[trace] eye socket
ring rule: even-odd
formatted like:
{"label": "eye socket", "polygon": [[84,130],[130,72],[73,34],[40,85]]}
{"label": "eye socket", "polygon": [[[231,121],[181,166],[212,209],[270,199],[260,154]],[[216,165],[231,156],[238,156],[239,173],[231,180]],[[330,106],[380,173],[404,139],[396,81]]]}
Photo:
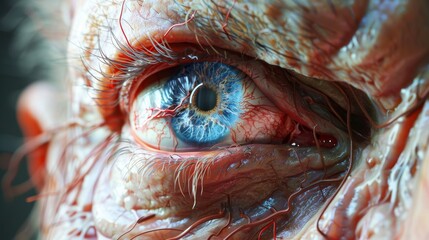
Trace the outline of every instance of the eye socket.
{"label": "eye socket", "polygon": [[161,77],[140,91],[132,103],[130,111],[130,120],[132,132],[137,141],[146,146],[164,151],[193,151],[218,147],[222,147],[239,144],[258,143],[282,143],[293,129],[295,124],[266,97],[257,87],[250,77],[237,67],[222,62],[194,62],[180,65],[173,69],[162,70],[169,73],[167,77]]}

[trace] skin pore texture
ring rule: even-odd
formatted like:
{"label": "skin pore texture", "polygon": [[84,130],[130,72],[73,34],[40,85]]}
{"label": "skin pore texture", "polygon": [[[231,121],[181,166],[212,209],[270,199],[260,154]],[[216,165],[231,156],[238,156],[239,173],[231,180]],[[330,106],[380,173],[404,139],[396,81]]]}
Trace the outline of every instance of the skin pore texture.
{"label": "skin pore texture", "polygon": [[[29,155],[32,181],[40,193],[32,199],[37,201],[37,234],[43,239],[351,239],[429,239],[429,216],[426,212],[426,204],[429,200],[429,127],[429,12],[429,2],[425,0],[395,1],[257,1],[77,0],[64,3],[70,32],[62,38],[67,45],[68,72],[56,80],[64,91],[38,82],[24,92],[19,103],[19,118],[29,141],[23,149]],[[226,74],[225,82],[233,82],[240,76],[241,89],[217,98],[214,107],[237,101],[236,120],[226,127],[228,134],[218,141],[198,144],[178,135],[172,120],[197,107],[196,97],[203,87],[192,85],[176,103],[163,107],[156,93],[167,82],[192,76],[213,80]],[[221,96],[227,87],[219,83],[212,88]],[[228,71],[211,71],[216,63],[222,63]],[[198,66],[179,79],[184,66]],[[193,133],[200,126],[212,126],[204,122],[187,131]],[[217,114],[225,114],[226,110],[218,110]],[[211,116],[210,109],[202,115]],[[243,75],[230,75],[234,71]]]}

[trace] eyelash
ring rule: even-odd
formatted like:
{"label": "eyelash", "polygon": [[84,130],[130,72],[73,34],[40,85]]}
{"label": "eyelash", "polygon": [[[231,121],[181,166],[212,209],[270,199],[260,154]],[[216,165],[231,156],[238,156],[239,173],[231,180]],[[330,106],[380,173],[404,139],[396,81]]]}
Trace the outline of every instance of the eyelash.
{"label": "eyelash", "polygon": [[[122,127],[124,122],[129,122],[130,106],[133,102],[135,97],[142,89],[158,79],[157,74],[160,72],[168,72],[168,68],[173,68],[182,64],[193,62],[211,61],[216,62],[224,62],[231,66],[235,66],[246,74],[251,79],[257,78],[266,80],[261,76],[254,76],[255,69],[245,67],[241,62],[250,60],[253,65],[257,64],[263,66],[264,63],[254,59],[248,59],[244,56],[233,53],[235,52],[223,51],[220,49],[206,48],[188,43],[182,43],[171,45],[164,41],[160,43],[151,41],[152,47],[148,48],[141,45],[133,48],[126,45],[119,44],[115,37],[116,42],[117,52],[115,59],[108,58],[101,49],[100,52],[99,61],[104,64],[105,72],[100,72],[102,79],[94,78],[95,83],[88,86],[100,94],[115,96],[113,105],[107,106],[99,105],[100,109],[107,108],[118,108],[120,113],[118,119],[121,123]],[[111,117],[104,115],[105,121],[112,121]],[[88,73],[94,77],[95,74]],[[220,52],[225,53],[220,56]],[[103,84],[108,85],[106,88]]]}
{"label": "eyelash", "polygon": [[149,69],[160,65],[173,66],[183,63],[199,61],[199,58],[221,58],[225,59],[227,54],[220,56],[220,52],[212,47],[195,46],[189,43],[182,43],[171,45],[163,39],[159,42],[154,40],[149,36],[148,38],[151,43],[149,47],[141,45],[134,47],[127,46],[119,42],[118,38],[113,37],[117,53],[114,58],[110,58],[104,53],[101,45],[99,43],[99,55],[95,56],[102,65],[98,70],[82,57],[82,60],[85,70],[87,82],[87,86],[94,96],[101,94],[112,96],[117,96],[113,99],[114,105],[106,106],[95,98],[97,106],[111,108],[121,104],[121,110],[127,110],[128,99],[124,98],[121,100],[120,96],[126,96],[133,80],[140,76]]}
{"label": "eyelash", "polygon": [[[169,63],[177,61],[177,57],[171,54],[173,51],[167,42],[163,41],[159,43],[152,41],[152,47],[156,51],[152,51],[148,48],[141,45],[137,48],[132,48],[123,44],[121,44],[117,38],[113,37],[115,41],[118,53],[114,59],[110,58],[105,55],[101,46],[99,46],[100,51],[100,55],[96,56],[101,63],[103,63],[105,71],[104,72],[96,69],[90,66],[89,63],[84,61],[84,65],[89,72],[88,73],[93,77],[95,81],[100,81],[102,80],[92,73],[97,73],[114,85],[113,89],[118,89],[123,82],[129,79],[131,79],[141,74],[144,69],[151,65],[159,63]],[[94,86],[93,82],[90,87]]]}
{"label": "eyelash", "polygon": [[[141,83],[145,80],[145,85],[149,84],[146,78],[150,78],[155,72],[175,67],[181,64],[202,61],[222,61],[236,67],[247,74],[252,79],[259,79],[260,83],[266,82],[263,76],[254,76],[254,69],[244,69],[233,61],[244,61],[246,57],[229,51],[214,48],[213,46],[206,47],[189,43],[180,43],[170,44],[164,40],[157,42],[150,38],[151,46],[147,47],[137,44],[135,48],[120,43],[118,39],[113,37],[118,52],[115,58],[110,58],[105,55],[100,44],[99,45],[100,56],[96,56],[105,69],[103,72],[86,64],[88,79],[92,79],[87,86],[98,96],[94,99],[101,111],[105,121],[110,129],[115,131],[119,131],[128,117],[130,105],[136,92],[141,88]],[[281,73],[293,84],[299,81],[299,77],[290,74],[288,70],[281,69]],[[253,66],[265,64],[254,59],[249,58],[248,60],[253,61]],[[303,125],[309,127],[306,123],[294,117],[293,118]],[[105,105],[104,98],[109,98],[109,105]],[[298,109],[295,102],[291,107]],[[102,112],[107,110],[110,111],[107,115]]]}
{"label": "eyelash", "polygon": [[[97,53],[92,52],[92,57],[81,56],[81,60],[84,68],[83,76],[89,97],[92,98],[98,109],[108,128],[115,132],[119,132],[126,120],[124,116],[127,112],[130,96],[128,92],[134,83],[136,78],[146,75],[149,69],[161,66],[173,66],[182,63],[195,61],[196,56],[210,55],[213,58],[219,54],[215,51],[188,43],[178,43],[171,45],[165,40],[156,41],[148,35],[150,46],[145,46],[141,44],[137,44],[130,46],[121,43],[119,39],[112,34],[112,39],[114,47],[116,48],[114,57],[110,57],[103,51],[103,47],[100,42],[98,44]],[[94,66],[94,62],[99,64]]]}

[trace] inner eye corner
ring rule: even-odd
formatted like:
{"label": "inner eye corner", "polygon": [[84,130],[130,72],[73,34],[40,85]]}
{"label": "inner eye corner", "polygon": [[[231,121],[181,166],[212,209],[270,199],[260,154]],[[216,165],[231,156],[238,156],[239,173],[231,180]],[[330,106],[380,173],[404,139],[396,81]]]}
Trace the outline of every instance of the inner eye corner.
{"label": "inner eye corner", "polygon": [[[345,123],[347,120],[347,114],[350,114],[350,126],[352,129],[352,133],[356,139],[362,142],[366,142],[370,139],[373,132],[375,130],[373,124],[379,121],[379,117],[375,114],[379,112],[375,103],[365,92],[343,82],[333,81],[324,79],[312,78],[301,74],[295,71],[289,71],[289,74],[299,82],[313,91],[317,91],[326,96],[329,102],[327,107],[332,108],[331,110],[336,112],[337,117],[341,118]],[[312,104],[310,99],[308,106]]]}

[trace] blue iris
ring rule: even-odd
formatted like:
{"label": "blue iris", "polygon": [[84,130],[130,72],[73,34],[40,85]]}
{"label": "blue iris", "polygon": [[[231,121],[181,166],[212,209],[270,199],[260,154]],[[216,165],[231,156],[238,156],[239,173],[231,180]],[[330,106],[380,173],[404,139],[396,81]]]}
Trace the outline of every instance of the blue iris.
{"label": "blue iris", "polygon": [[179,105],[186,106],[171,119],[171,126],[176,136],[185,143],[196,145],[208,145],[217,143],[226,137],[230,132],[230,128],[234,126],[239,119],[241,112],[241,104],[243,97],[243,80],[245,77],[244,73],[233,67],[222,63],[210,62],[199,62],[181,66],[176,74],[169,79],[163,87],[162,96],[163,101],[162,108],[173,108]]}

